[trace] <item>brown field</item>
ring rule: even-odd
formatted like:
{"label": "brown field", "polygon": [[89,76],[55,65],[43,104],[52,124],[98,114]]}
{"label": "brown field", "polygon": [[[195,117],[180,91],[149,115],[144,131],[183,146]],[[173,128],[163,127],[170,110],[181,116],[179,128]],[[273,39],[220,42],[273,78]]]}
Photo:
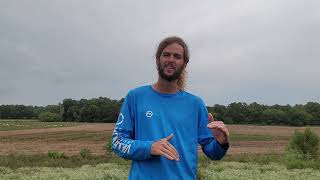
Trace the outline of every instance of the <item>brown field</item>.
{"label": "brown field", "polygon": [[[254,135],[272,137],[272,140],[249,141],[241,140],[235,141],[231,141],[231,147],[228,153],[232,154],[247,153],[281,153],[284,151],[287,144],[290,138],[294,133],[295,130],[303,131],[306,127],[299,127],[277,126],[264,126],[242,125],[228,125],[228,128],[231,134],[250,135]],[[310,128],[320,136],[320,127],[319,126],[315,127]]]}
{"label": "brown field", "polygon": [[[58,151],[62,151],[69,155],[79,154],[79,151],[84,148],[88,149],[95,154],[104,154],[104,146],[106,141],[110,139],[113,130],[114,124],[100,123],[94,123],[92,124],[85,124],[77,126],[57,128],[35,129],[24,130],[0,131],[0,154],[8,154],[12,153],[23,154],[31,154],[46,153],[50,150]],[[228,154],[251,153],[279,153],[283,152],[290,137],[296,129],[303,130],[303,127],[295,128],[297,127],[275,126],[260,126],[238,125],[228,125],[230,133],[237,140],[231,140]],[[311,127],[315,132],[320,135],[320,127]],[[237,136],[247,136],[243,138],[237,138]],[[259,139],[253,139],[257,137]]]}

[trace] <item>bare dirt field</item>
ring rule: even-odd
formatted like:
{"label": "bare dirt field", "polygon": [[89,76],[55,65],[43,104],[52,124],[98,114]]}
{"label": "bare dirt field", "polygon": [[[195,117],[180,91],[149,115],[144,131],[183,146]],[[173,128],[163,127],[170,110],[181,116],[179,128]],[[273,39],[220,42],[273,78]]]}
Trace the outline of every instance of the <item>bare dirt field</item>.
{"label": "bare dirt field", "polygon": [[[57,128],[36,129],[5,131],[0,131],[0,154],[8,154],[12,153],[21,154],[30,154],[47,153],[49,150],[54,151],[61,151],[68,155],[79,154],[80,150],[85,148],[90,150],[93,154],[105,154],[104,146],[106,141],[110,140],[112,132],[113,132],[114,124],[102,123],[93,123],[89,124],[83,124],[78,126]],[[228,125],[229,132],[236,140],[231,139],[230,144],[229,154],[252,153],[279,153],[283,152],[290,137],[296,129],[301,130],[305,128],[299,127],[300,128],[281,126],[261,126],[239,125]],[[320,127],[312,127],[311,129],[320,135]],[[257,136],[261,139],[256,140],[251,138]],[[237,136],[245,136],[245,138],[237,138]]]}
{"label": "bare dirt field", "polygon": [[70,127],[55,128],[37,129],[22,130],[4,131],[0,131],[0,154],[8,154],[12,153],[23,154],[30,154],[47,153],[49,150],[54,151],[61,151],[68,155],[78,154],[80,150],[85,148],[90,150],[94,154],[101,154],[105,153],[104,146],[107,140],[111,138],[111,135],[113,131],[114,124],[101,123],[91,123],[82,125]]}
{"label": "bare dirt field", "polygon": [[[231,141],[231,147],[228,153],[230,154],[249,153],[281,153],[284,151],[287,144],[291,136],[294,134],[295,130],[302,131],[306,128],[304,127],[299,127],[277,126],[264,126],[242,125],[228,125],[228,127],[230,134],[241,135],[257,136],[266,137],[271,137],[271,139],[267,140],[251,141],[243,140]],[[313,131],[320,135],[320,127],[311,127],[312,131]]]}

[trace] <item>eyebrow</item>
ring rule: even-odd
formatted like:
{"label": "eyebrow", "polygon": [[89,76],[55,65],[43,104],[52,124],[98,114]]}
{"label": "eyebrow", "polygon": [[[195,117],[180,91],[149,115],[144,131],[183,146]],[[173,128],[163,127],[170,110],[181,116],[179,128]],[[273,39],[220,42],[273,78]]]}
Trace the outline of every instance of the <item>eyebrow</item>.
{"label": "eyebrow", "polygon": [[166,51],[163,51],[162,54],[170,54],[182,56],[184,54],[174,53]]}

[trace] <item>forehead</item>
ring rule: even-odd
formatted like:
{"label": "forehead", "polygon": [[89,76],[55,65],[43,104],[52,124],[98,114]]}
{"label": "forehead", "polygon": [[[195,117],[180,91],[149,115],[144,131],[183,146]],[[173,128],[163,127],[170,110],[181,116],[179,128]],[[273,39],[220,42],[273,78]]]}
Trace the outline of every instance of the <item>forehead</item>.
{"label": "forehead", "polygon": [[177,43],[172,43],[174,44],[171,44],[167,46],[163,49],[163,52],[167,52],[174,53],[183,54],[184,50],[182,46]]}

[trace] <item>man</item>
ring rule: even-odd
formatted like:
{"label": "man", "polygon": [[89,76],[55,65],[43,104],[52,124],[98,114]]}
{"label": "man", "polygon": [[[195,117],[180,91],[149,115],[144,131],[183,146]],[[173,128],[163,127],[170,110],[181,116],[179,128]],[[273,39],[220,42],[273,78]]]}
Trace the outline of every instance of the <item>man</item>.
{"label": "man", "polygon": [[227,129],[221,121],[214,121],[212,115],[208,113],[206,107],[201,99],[183,90],[185,85],[186,66],[189,61],[189,51],[185,42],[180,37],[168,37],[159,44],[156,54],[156,63],[159,76],[158,80],[155,84],[141,87],[131,90],[127,95],[121,108],[121,111],[113,133],[112,150],[121,157],[132,160],[129,179],[183,179],[196,179],[197,172],[198,150],[198,143],[200,144],[204,153],[211,159],[219,160],[224,156],[229,146],[228,141],[229,134]]}

